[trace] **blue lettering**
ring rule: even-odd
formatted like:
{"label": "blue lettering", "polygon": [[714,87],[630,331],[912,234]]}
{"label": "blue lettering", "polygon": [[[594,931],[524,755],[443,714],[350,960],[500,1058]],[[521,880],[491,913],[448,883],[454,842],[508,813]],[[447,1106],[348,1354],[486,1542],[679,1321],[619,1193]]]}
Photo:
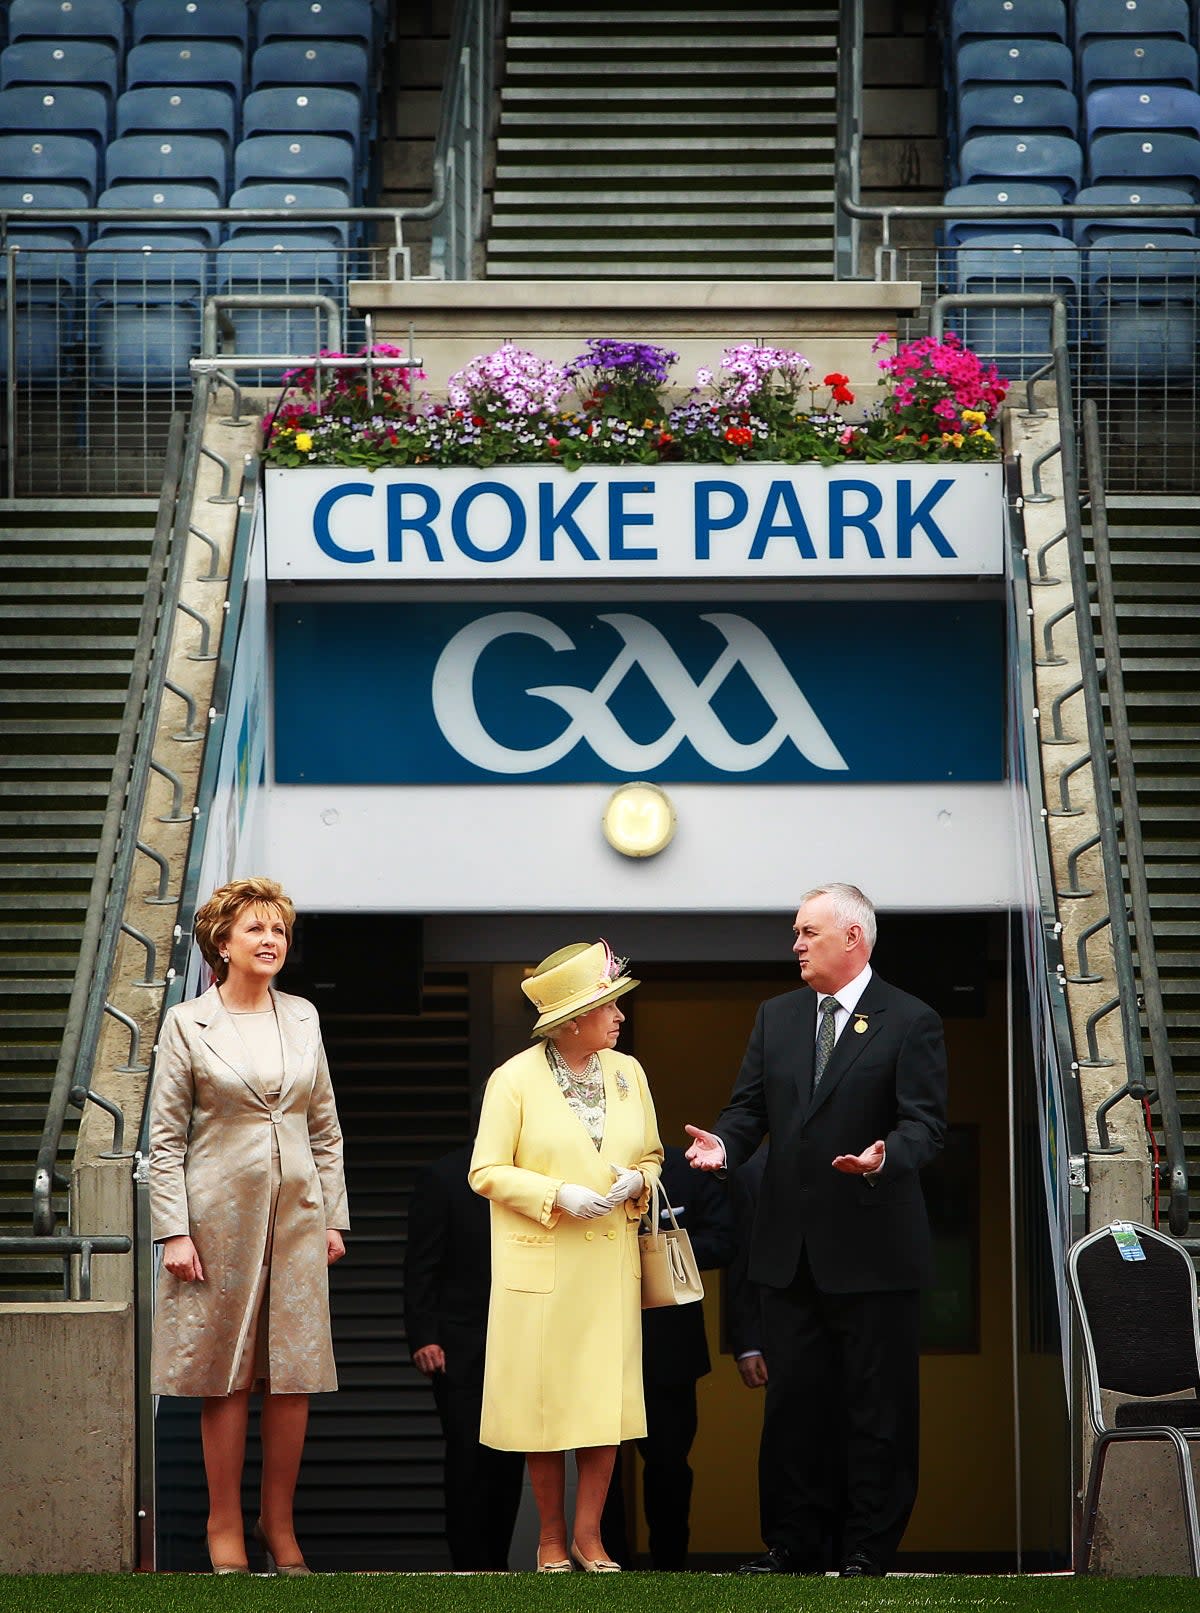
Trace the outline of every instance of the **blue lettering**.
{"label": "blue lettering", "polygon": [[[451,520],[452,536],[457,547],[469,558],[482,562],[493,563],[509,558],[520,548],[526,533],[527,519],[523,502],[514,490],[501,482],[479,482],[465,491],[455,502]],[[477,499],[489,495],[498,496],[508,509],[510,521],[509,533],[495,550],[483,550],[472,539],[468,530],[467,518],[471,507]]]}
{"label": "blue lettering", "polygon": [[[829,482],[829,558],[844,559],[844,535],[847,528],[855,529],[862,533],[869,557],[876,559],[885,559],[883,544],[873,520],[883,507],[883,498],[879,487],[873,483],[851,479]],[[855,513],[846,511],[846,495],[859,492],[865,499],[865,508]]]}
{"label": "blue lettering", "polygon": [[542,482],[538,484],[539,506],[539,558],[544,561],[553,561],[555,557],[555,534],[559,529],[585,560],[599,561],[600,556],[590,543],[575,519],[577,508],[597,484],[593,481],[584,481],[572,490],[567,499],[556,512],[554,505],[554,483]]}
{"label": "blue lettering", "polygon": [[[444,557],[432,524],[441,509],[441,497],[434,488],[426,484],[393,483],[386,488],[387,511],[388,561],[403,564],[404,532],[414,532],[424,544],[427,559],[432,562],[444,562]],[[414,516],[405,517],[403,509],[403,500],[408,493],[424,498],[424,508]]]}
{"label": "blue lettering", "polygon": [[[752,562],[764,558],[767,543],[774,537],[790,537],[795,543],[802,559],[816,559],[816,551],[793,484],[786,480],[776,480],[771,482],[748,556]],[[776,512],[781,504],[786,520],[775,524]]]}
{"label": "blue lettering", "polygon": [[[697,560],[708,560],[710,556],[710,540],[712,533],[723,531],[740,524],[748,514],[749,502],[747,493],[739,483],[723,481],[699,481],[695,484],[694,497],[695,556]],[[730,499],[730,509],[724,517],[714,516],[711,507],[711,498],[714,493],[724,494]]]}
{"label": "blue lettering", "polygon": [[375,558],[373,549],[349,550],[338,545],[331,534],[329,520],[331,512],[340,499],[351,496],[364,496],[369,498],[373,495],[374,487],[372,483],[347,483],[339,484],[327,490],[318,501],[313,514],[313,534],[318,548],[329,557],[343,564],[367,563]]}
{"label": "blue lettering", "polygon": [[901,479],[898,483],[897,539],[897,558],[912,558],[912,534],[916,527],[922,527],[938,555],[948,559],[956,558],[955,552],[943,531],[929,515],[933,507],[954,484],[951,478],[940,478],[914,510],[911,506],[913,490],[911,481]]}
{"label": "blue lettering", "polygon": [[611,482],[608,489],[609,543],[609,558],[625,560],[652,560],[658,557],[658,548],[627,548],[624,529],[628,526],[647,526],[653,524],[653,513],[625,511],[624,498],[626,493],[653,492],[655,484],[644,482]]}

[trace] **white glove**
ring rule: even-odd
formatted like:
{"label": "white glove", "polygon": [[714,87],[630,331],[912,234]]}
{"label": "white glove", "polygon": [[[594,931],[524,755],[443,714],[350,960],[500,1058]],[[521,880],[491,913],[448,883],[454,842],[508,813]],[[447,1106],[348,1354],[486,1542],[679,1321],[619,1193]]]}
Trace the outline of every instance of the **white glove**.
{"label": "white glove", "polygon": [[580,1219],[594,1219],[610,1213],[613,1208],[613,1201],[584,1186],[565,1182],[557,1190],[555,1204],[570,1216]]}
{"label": "white glove", "polygon": [[610,1168],[613,1172],[615,1181],[607,1196],[609,1204],[615,1206],[629,1199],[636,1199],[644,1189],[644,1177],[639,1170],[632,1168],[622,1168],[610,1163]]}

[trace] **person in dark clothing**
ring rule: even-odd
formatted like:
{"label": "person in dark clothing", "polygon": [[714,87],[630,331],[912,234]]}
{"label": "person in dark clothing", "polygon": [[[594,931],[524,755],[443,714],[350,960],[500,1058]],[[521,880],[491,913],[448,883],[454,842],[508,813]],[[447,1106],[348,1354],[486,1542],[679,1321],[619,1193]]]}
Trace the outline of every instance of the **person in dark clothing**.
{"label": "person in dark clothing", "polygon": [[511,1539],[520,1502],[524,1463],[521,1453],[495,1450],[480,1444],[479,1437],[490,1282],[490,1211],[488,1203],[471,1190],[467,1178],[472,1144],[462,1145],[425,1168],[415,1180],[408,1216],[408,1239],[404,1266],[406,1331],[413,1364],[430,1380],[445,1441],[445,1512],[447,1541],[454,1570],[507,1570]]}
{"label": "person in dark clothing", "polygon": [[[647,1436],[636,1442],[643,1459],[643,1492],[652,1567],[660,1572],[686,1569],[693,1476],[688,1458],[698,1425],[696,1381],[711,1371],[702,1303],[643,1310],[643,1377],[647,1416]],[[704,1271],[728,1265],[737,1243],[733,1214],[724,1185],[689,1169],[682,1148],[667,1146],[662,1175],[662,1207],[672,1206],[678,1224],[689,1232],[698,1265]],[[631,1557],[625,1522],[625,1503],[618,1462],[603,1518],[602,1531],[615,1560],[627,1564]]]}

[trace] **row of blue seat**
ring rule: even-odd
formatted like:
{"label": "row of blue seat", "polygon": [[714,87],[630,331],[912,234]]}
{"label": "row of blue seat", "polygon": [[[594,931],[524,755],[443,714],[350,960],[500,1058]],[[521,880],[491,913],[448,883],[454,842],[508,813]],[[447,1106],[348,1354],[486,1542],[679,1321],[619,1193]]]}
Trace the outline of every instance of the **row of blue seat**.
{"label": "row of blue seat", "polygon": [[1085,181],[1089,184],[1129,181],[1135,175],[1138,182],[1170,184],[1187,192],[1194,203],[1200,200],[1200,139],[1179,133],[1142,131],[1102,134],[1084,150],[1079,141],[1066,136],[1014,133],[975,135],[963,143],[957,155],[959,182],[968,184],[980,181],[1038,181],[1053,186],[1062,201],[1071,201]]}
{"label": "row of blue seat", "polygon": [[973,84],[959,93],[957,104],[957,138],[963,140],[992,130],[1016,130],[1064,134],[1090,142],[1104,133],[1140,129],[1185,131],[1200,138],[1200,95],[1194,90],[1148,84],[1104,87],[1093,91],[1086,97],[1082,110],[1074,93],[1057,85],[1034,83]]}
{"label": "row of blue seat", "polygon": [[952,0],[949,13],[950,42],[955,51],[974,39],[1008,35],[1048,39],[1083,49],[1093,39],[1126,35],[1171,37],[1199,44],[1196,15],[1186,0],[1073,0],[1069,16],[1064,0]]}
{"label": "row of blue seat", "polygon": [[[27,183],[0,182],[0,209],[8,213],[8,237],[22,252],[85,247],[94,237],[153,247],[162,235],[186,238],[200,245],[213,245],[249,232],[268,229],[286,246],[298,231],[331,244],[344,246],[361,242],[361,229],[350,221],[334,218],[312,219],[311,210],[344,208],[345,197],[335,186],[258,182],[237,189],[228,199],[228,209],[244,213],[246,218],[223,222],[204,215],[215,206],[212,188],[185,183],[165,183],[156,180],[113,186],[96,197],[95,207],[111,211],[113,217],[93,225],[76,218],[24,222],[20,214],[50,208],[72,209],[86,205],[75,186],[51,184],[29,187]],[[182,221],[161,216],[171,211],[192,213],[196,216]],[[148,216],[136,219],[118,216],[134,208]],[[291,215],[267,218],[269,214]]]}
{"label": "row of blue seat", "polygon": [[375,92],[369,51],[361,42],[294,37],[262,44],[247,56],[240,45],[224,41],[194,40],[187,46],[165,41],[136,45],[123,58],[112,46],[86,41],[30,41],[9,45],[0,52],[0,88],[65,85],[91,87],[115,101],[120,90],[146,85],[204,85],[224,89],[239,98],[244,91],[280,85],[316,84],[354,90],[366,102]]}
{"label": "row of blue seat", "polygon": [[300,35],[358,40],[371,49],[381,44],[387,6],[367,0],[259,0],[253,6],[246,0],[131,0],[127,6],[120,0],[10,0],[6,9],[7,39],[12,42],[48,39],[99,40],[122,52],[128,44],[171,38],[232,40],[243,46]]}
{"label": "row of blue seat", "polygon": [[1011,36],[973,40],[961,46],[951,58],[953,77],[952,90],[959,92],[979,84],[991,85],[1009,82],[1053,84],[1085,96],[1094,89],[1115,85],[1148,83],[1194,89],[1200,88],[1200,54],[1192,43],[1166,36],[1136,36],[1098,39],[1085,45],[1077,60],[1070,48],[1058,41]]}
{"label": "row of blue seat", "polygon": [[1194,236],[1198,233],[1198,219],[1181,211],[1178,216],[1139,216],[1139,210],[1152,206],[1187,208],[1194,205],[1194,198],[1183,188],[1166,185],[1107,182],[1081,188],[1073,198],[1074,204],[1125,208],[1123,216],[1060,218],[1023,216],[1023,208],[1062,206],[1062,196],[1054,186],[1038,181],[982,181],[951,187],[943,197],[945,205],[978,207],[987,210],[982,217],[965,216],[948,220],[942,233],[945,246],[958,247],[965,238],[996,234],[1011,237],[1014,230],[1056,234],[1086,248],[1100,235],[1129,231]]}

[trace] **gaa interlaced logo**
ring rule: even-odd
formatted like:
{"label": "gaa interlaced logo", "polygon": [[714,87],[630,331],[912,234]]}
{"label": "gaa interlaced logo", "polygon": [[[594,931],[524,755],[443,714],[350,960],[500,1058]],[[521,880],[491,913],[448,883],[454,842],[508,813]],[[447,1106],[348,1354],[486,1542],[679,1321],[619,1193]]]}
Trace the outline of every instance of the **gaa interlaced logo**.
{"label": "gaa interlaced logo", "polygon": [[[506,611],[479,618],[457,632],[438,658],[432,684],[433,710],[444,737],[462,757],[480,768],[507,775],[530,773],[557,764],[582,742],[613,770],[636,774],[660,765],[686,740],[711,767],[734,774],[759,769],[789,740],[811,765],[827,771],[846,770],[847,764],[766,634],[745,617],[719,611],[700,617],[723,637],[724,647],[697,683],[661,630],[643,618],[623,611],[598,615],[621,639],[621,646],[592,689],[565,683],[530,687],[524,693],[554,703],[567,719],[556,739],[528,749],[504,745],[486,730],[475,703],[474,684],[478,660],[487,647],[507,635],[527,635],[562,653],[578,648],[562,626],[532,611]],[[645,743],[628,735],[609,705],[626,675],[636,667],[647,677],[672,719],[658,738]],[[775,720],[758,739],[745,743],[731,735],[711,705],[729,675],[739,666],[754,685]]]}

